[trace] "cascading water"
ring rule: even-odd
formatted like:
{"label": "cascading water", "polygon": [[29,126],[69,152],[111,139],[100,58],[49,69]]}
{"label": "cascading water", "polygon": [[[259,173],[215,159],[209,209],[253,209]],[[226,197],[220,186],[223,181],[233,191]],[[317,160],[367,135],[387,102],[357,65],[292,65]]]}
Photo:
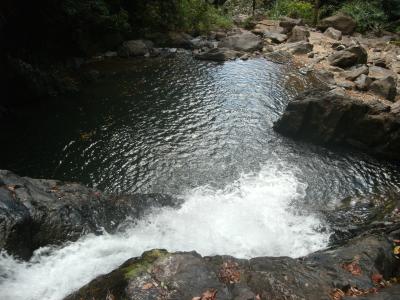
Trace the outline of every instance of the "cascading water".
{"label": "cascading water", "polygon": [[322,225],[316,217],[293,209],[291,203],[304,197],[306,185],[302,183],[289,171],[278,164],[264,166],[259,173],[242,175],[240,179],[220,190],[204,187],[191,190],[183,196],[184,201],[180,208],[163,208],[153,211],[137,223],[130,226],[122,232],[114,235],[88,236],[61,248],[40,248],[29,262],[20,262],[6,255],[0,257],[0,288],[2,300],[57,300],[62,298],[97,276],[110,271],[129,258],[140,255],[143,251],[156,248],[163,248],[173,251],[197,251],[203,255],[226,254],[244,258],[260,256],[287,256],[298,257],[327,246],[329,234],[319,231]]}
{"label": "cascading water", "polygon": [[171,251],[195,250],[204,255],[227,254],[245,258],[265,255],[298,257],[325,247],[329,237],[329,225],[318,219],[318,212],[337,205],[341,198],[353,195],[381,194],[387,191],[399,191],[400,173],[397,167],[359,154],[339,151],[333,152],[321,147],[295,142],[280,136],[272,130],[272,124],[283,111],[289,100],[302,90],[313,86],[313,81],[290,66],[277,64],[261,59],[228,62],[221,64],[194,61],[191,55],[181,55],[171,58],[104,62],[103,66],[93,66],[111,72],[124,70],[88,88],[76,99],[59,99],[56,105],[24,115],[16,121],[5,125],[1,136],[7,141],[0,149],[0,166],[25,176],[73,180],[96,186],[107,192],[142,193],[162,193],[180,196],[184,200],[179,208],[164,208],[150,211],[146,217],[131,224],[116,235],[88,236],[59,248],[38,249],[30,262],[21,262],[4,254],[0,259],[0,298],[6,300],[59,300],[99,275],[109,272],[129,258],[140,255],[143,251],[154,248],[165,248]]}

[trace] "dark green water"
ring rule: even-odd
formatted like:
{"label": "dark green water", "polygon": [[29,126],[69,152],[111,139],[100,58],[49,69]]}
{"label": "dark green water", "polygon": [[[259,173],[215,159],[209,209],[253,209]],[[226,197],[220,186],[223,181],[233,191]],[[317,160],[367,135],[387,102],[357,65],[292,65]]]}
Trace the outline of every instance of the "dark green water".
{"label": "dark green water", "polygon": [[360,154],[338,150],[333,152],[321,147],[291,141],[275,133],[272,129],[272,124],[283,111],[288,101],[303,89],[311,87],[315,83],[295,70],[289,65],[276,64],[263,59],[229,62],[222,64],[195,61],[189,55],[181,54],[173,58],[121,61],[110,61],[98,64],[94,67],[107,75],[96,83],[90,84],[79,96],[60,99],[31,109],[20,115],[17,121],[4,126],[0,156],[0,168],[9,169],[21,175],[79,181],[110,192],[158,192],[178,194],[185,190],[205,185],[220,188],[236,180],[242,173],[257,172],[266,164],[283,164],[293,170],[297,178],[308,185],[306,200],[325,204],[350,195],[391,192],[397,191],[400,184],[400,169],[396,166]]}

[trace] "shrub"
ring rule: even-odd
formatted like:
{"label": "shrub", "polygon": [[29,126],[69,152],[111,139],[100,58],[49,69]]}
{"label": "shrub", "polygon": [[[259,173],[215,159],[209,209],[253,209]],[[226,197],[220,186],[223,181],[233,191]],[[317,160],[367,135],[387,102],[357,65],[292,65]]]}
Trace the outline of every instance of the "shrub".
{"label": "shrub", "polygon": [[277,19],[283,16],[288,16],[294,18],[302,18],[306,23],[311,23],[313,18],[313,4],[305,1],[295,0],[276,0],[275,4],[272,7],[268,12],[268,16],[272,18]]}
{"label": "shrub", "polygon": [[384,11],[382,6],[381,1],[374,0],[370,1],[358,0],[354,0],[344,4],[341,8],[340,11],[349,15],[354,18],[357,23],[357,28],[360,32],[364,32],[368,30],[378,30],[382,28],[388,20],[387,16]]}

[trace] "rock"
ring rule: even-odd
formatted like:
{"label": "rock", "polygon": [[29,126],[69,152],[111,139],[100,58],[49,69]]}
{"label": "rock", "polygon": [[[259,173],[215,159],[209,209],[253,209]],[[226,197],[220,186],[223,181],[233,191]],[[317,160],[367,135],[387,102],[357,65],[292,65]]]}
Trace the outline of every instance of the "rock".
{"label": "rock", "polygon": [[263,45],[261,38],[250,32],[247,31],[230,36],[229,36],[221,40],[219,46],[222,48],[226,48],[238,51],[243,51],[248,52],[262,49]]}
{"label": "rock", "polygon": [[393,77],[389,76],[382,79],[379,79],[372,82],[370,86],[370,90],[376,94],[381,96],[391,101],[395,99],[397,92],[397,83],[394,79]]}
{"label": "rock", "polygon": [[304,27],[296,25],[293,29],[292,28],[291,34],[288,40],[288,42],[289,42],[308,41],[308,39],[310,36],[310,32]]}
{"label": "rock", "polygon": [[383,57],[380,57],[373,59],[372,63],[375,67],[376,66],[384,68],[387,68],[386,59],[382,58]]}
{"label": "rock", "polygon": [[369,69],[369,77],[370,77],[374,80],[378,80],[383,79],[388,77],[392,77],[393,79],[397,81],[397,74],[396,74],[392,71],[388,69],[376,66],[371,66]]}
{"label": "rock", "polygon": [[290,33],[295,26],[300,26],[304,25],[303,21],[300,19],[295,19],[287,17],[283,17],[279,23],[280,27],[284,28],[284,32],[282,33]]}
{"label": "rock", "polygon": [[125,41],[118,50],[118,55],[122,57],[126,57],[143,56],[147,53],[149,52],[152,47],[152,43],[150,41],[140,40],[131,40],[129,41]]}
{"label": "rock", "polygon": [[167,37],[167,46],[177,48],[192,49],[193,47],[191,40],[193,40],[193,37],[186,33],[182,32],[168,32]]}
{"label": "rock", "polygon": [[352,34],[356,28],[357,25],[353,18],[347,15],[343,14],[338,14],[321,20],[317,27],[323,31],[331,27],[342,32],[344,34]]}
{"label": "rock", "polygon": [[367,91],[372,82],[372,79],[366,75],[365,74],[361,74],[355,81],[356,87],[358,90],[363,91]]}
{"label": "rock", "polygon": [[330,92],[323,90],[311,90],[299,96],[293,101],[289,103],[283,115],[274,125],[275,130],[284,135],[313,142],[318,144],[331,145],[339,144],[352,146],[369,153],[390,159],[400,159],[400,125],[399,127],[400,112],[391,110],[389,105],[385,104],[378,100],[373,100],[365,101],[341,94]]}
{"label": "rock", "polygon": [[201,60],[219,61],[219,62],[236,59],[237,58],[243,55],[243,53],[233,50],[225,48],[215,48],[210,50],[200,53],[194,55],[195,58]]}
{"label": "rock", "polygon": [[334,27],[330,27],[325,30],[324,35],[332,39],[337,40],[341,40],[342,36],[342,32],[333,28]]}
{"label": "rock", "polygon": [[334,74],[333,73],[326,70],[317,70],[316,69],[315,74],[319,80],[320,79],[323,82],[329,84],[334,84],[335,82],[334,78]]}
{"label": "rock", "polygon": [[357,64],[365,64],[367,63],[368,55],[366,50],[361,46],[357,45],[358,46],[353,46],[345,49],[345,50],[338,51],[330,55],[328,58],[329,63],[333,66],[339,66],[337,67],[347,68],[353,66]]}
{"label": "rock", "polygon": [[288,36],[286,34],[282,34],[268,31],[265,31],[263,34],[264,37],[269,39],[274,43],[282,43],[287,40]]}
{"label": "rock", "polygon": [[304,41],[298,41],[300,42],[289,43],[285,44],[282,50],[287,51],[292,54],[294,55],[298,55],[305,54],[309,53],[313,51],[313,45],[308,42]]}
{"label": "rock", "polygon": [[112,51],[108,51],[104,53],[104,57],[109,58],[117,57],[118,56],[118,52]]}
{"label": "rock", "polygon": [[[207,290],[211,294],[216,293],[218,300],[294,299],[302,299],[313,300],[330,299],[330,295],[335,288],[344,289],[349,286],[367,290],[375,286],[371,279],[371,274],[381,274],[385,279],[395,275],[399,266],[399,262],[392,254],[392,244],[388,238],[384,236],[369,234],[361,234],[361,236],[346,242],[341,246],[314,253],[298,259],[286,257],[256,257],[248,260],[225,256],[202,257],[195,252],[187,252],[169,253],[164,250],[154,250],[144,253],[141,257],[130,259],[110,273],[100,276],[67,297],[63,300],[98,299],[120,299],[151,300],[163,299],[167,300],[180,299],[199,299]],[[345,266],[351,263],[361,270],[360,274],[353,275],[351,267],[346,270]],[[395,296],[398,290],[393,290]]]}
{"label": "rock", "polygon": [[360,65],[362,66],[355,66],[346,71],[343,72],[343,77],[347,80],[353,81],[357,78],[362,74],[368,75],[369,71],[369,70],[368,66],[364,65]]}
{"label": "rock", "polygon": [[106,195],[97,190],[88,188],[76,183],[68,183],[52,180],[42,180],[20,177],[8,171],[0,170],[0,248],[5,250],[9,253],[26,260],[31,256],[33,251],[41,247],[53,244],[57,245],[69,241],[74,241],[83,235],[90,233],[101,234],[103,230],[114,233],[127,217],[137,218],[143,215],[146,209],[153,205],[158,206],[173,205],[174,200],[170,197],[161,195],[140,195],[124,196]]}

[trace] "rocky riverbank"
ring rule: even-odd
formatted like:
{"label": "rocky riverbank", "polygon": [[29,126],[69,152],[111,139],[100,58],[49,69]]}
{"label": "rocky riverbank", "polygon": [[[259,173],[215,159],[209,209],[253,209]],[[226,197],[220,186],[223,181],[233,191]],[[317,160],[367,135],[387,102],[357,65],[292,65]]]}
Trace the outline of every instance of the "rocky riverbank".
{"label": "rocky riverbank", "polygon": [[[170,253],[164,250],[153,250],[145,253],[140,257],[130,259],[111,273],[100,276],[66,298],[71,299],[209,299],[256,299],[345,299],[355,295],[362,299],[396,299],[400,292],[398,285],[400,272],[396,246],[400,245],[400,215],[396,203],[384,214],[382,208],[377,208],[382,216],[376,218],[373,207],[369,204],[368,215],[352,215],[351,211],[344,212],[339,210],[324,213],[332,224],[333,239],[331,248],[296,259],[285,257],[261,257],[248,260],[225,256],[202,257],[194,252]],[[142,217],[150,207],[179,206],[179,201],[164,195],[139,195],[125,196],[107,195],[95,189],[88,188],[76,183],[69,183],[52,180],[43,180],[20,177],[8,171],[0,171],[0,247],[10,253],[24,259],[29,258],[34,250],[40,247],[74,241],[88,233],[101,234],[105,231],[112,233],[122,228],[128,216],[131,222]],[[352,223],[354,218],[363,218],[364,222]]]}

